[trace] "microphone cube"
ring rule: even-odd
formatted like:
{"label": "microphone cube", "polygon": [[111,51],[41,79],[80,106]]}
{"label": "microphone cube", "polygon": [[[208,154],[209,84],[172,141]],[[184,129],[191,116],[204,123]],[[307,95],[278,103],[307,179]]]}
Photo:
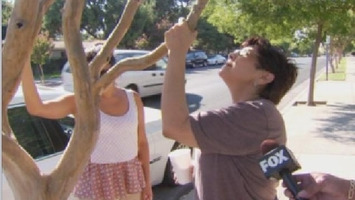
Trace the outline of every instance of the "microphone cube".
{"label": "microphone cube", "polygon": [[293,154],[286,146],[282,145],[280,145],[280,146],[268,152],[260,159],[259,160],[259,164],[263,172],[267,178],[274,178],[278,180],[279,180],[283,177],[281,177],[281,172],[283,172],[286,170],[290,172],[291,173],[299,169],[300,169],[300,165],[295,158]]}

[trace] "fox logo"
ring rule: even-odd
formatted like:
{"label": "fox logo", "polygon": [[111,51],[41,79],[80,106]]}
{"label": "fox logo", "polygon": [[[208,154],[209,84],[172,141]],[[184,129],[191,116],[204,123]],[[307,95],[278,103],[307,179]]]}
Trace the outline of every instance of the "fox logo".
{"label": "fox logo", "polygon": [[277,179],[281,179],[280,172],[284,170],[289,170],[287,171],[292,172],[300,168],[300,166],[296,159],[294,157],[292,153],[288,148],[283,145],[281,145],[268,152],[260,159],[259,160],[259,164],[264,174],[267,178],[271,178],[272,177]]}
{"label": "fox logo", "polygon": [[275,153],[275,154],[268,157],[263,160],[262,159],[259,163],[264,173],[266,173],[268,170],[268,168],[274,168],[278,166],[278,165],[282,165],[283,163],[288,161],[290,158],[286,157],[284,153],[285,152],[284,149],[279,149],[281,150]]}

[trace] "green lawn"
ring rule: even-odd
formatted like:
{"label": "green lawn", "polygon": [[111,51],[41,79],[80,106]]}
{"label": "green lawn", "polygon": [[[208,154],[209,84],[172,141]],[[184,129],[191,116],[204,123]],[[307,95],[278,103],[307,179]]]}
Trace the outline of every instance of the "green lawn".
{"label": "green lawn", "polygon": [[[332,73],[332,71],[330,65],[328,67],[328,80],[331,81],[345,81],[346,77],[346,59],[343,58],[338,66],[339,67],[335,69],[335,73]],[[322,81],[326,81],[326,73],[325,73],[321,75],[321,77],[317,80]]]}
{"label": "green lawn", "polygon": [[[59,73],[53,73],[51,74],[44,74],[44,79],[47,80],[51,79],[60,78],[61,76],[61,74]],[[34,77],[35,80],[39,80],[42,78],[37,74],[35,74]]]}

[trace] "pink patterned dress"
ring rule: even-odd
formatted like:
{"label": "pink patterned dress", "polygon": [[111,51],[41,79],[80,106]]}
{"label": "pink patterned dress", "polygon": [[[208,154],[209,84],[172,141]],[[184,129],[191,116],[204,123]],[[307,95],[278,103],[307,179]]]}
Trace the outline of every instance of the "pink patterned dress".
{"label": "pink patterned dress", "polygon": [[112,116],[100,111],[101,122],[100,133],[97,143],[91,157],[90,161],[86,167],[77,184],[74,191],[74,195],[79,198],[100,200],[98,199],[111,200],[119,198],[124,198],[128,194],[140,193],[145,186],[144,174],[141,162],[137,159],[138,151],[138,135],[137,131],[138,125],[138,115],[133,93],[128,90],[126,92],[129,103],[129,109],[123,116]]}

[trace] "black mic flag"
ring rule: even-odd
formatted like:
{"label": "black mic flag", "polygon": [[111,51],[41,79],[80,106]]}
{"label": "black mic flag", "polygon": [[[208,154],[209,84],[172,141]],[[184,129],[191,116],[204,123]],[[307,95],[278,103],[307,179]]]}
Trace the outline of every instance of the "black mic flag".
{"label": "black mic flag", "polygon": [[303,200],[305,199],[295,197],[299,191],[300,191],[296,182],[292,176],[292,172],[293,172],[301,168],[299,164],[295,158],[293,154],[286,146],[277,144],[277,142],[273,140],[265,140],[261,145],[261,149],[263,156],[259,161],[259,164],[264,174],[268,178],[274,178],[278,180],[282,178],[286,186],[292,193],[296,200]]}

